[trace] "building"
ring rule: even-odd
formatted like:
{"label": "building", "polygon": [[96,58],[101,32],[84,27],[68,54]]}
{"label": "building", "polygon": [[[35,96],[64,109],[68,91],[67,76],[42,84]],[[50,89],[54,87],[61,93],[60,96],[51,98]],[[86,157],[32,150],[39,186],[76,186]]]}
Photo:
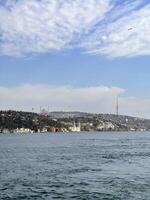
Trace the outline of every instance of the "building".
{"label": "building", "polygon": [[17,128],[17,129],[13,131],[16,133],[33,133],[34,131],[28,128]]}
{"label": "building", "polygon": [[81,130],[81,126],[79,122],[78,124],[74,122],[73,125],[74,126],[72,126],[68,129],[72,132],[80,132]]}
{"label": "building", "polygon": [[97,128],[97,129],[101,131],[104,130],[114,130],[115,128],[115,126],[110,122],[100,122],[102,123],[98,125]]}

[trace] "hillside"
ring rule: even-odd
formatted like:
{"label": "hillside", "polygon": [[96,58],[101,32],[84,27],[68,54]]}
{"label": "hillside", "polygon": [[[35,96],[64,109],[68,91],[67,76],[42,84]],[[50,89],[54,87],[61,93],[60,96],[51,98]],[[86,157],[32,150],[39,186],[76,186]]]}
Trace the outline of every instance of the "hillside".
{"label": "hillside", "polygon": [[65,120],[66,121],[72,121],[74,120],[86,123],[87,122],[92,123],[95,125],[94,130],[96,127],[96,125],[101,124],[104,122],[108,122],[112,123],[115,127],[116,130],[150,130],[150,120],[146,119],[139,118],[135,117],[121,115],[105,114],[86,113],[84,112],[53,112],[49,113],[49,115],[50,118],[61,119],[61,121]]}
{"label": "hillside", "polygon": [[39,131],[37,130],[41,131],[45,128],[47,128],[50,130],[51,127],[61,127],[61,125],[60,123],[49,118],[48,117],[39,115],[39,114],[27,112],[17,111],[13,111],[9,110],[11,111],[0,111],[0,130],[2,133],[5,129],[6,132],[15,132],[16,129],[22,129],[20,128],[29,129],[33,131],[36,132]]}
{"label": "hillside", "polygon": [[18,111],[0,111],[0,131],[1,133],[20,132],[55,132],[60,131],[67,132],[73,130],[74,122],[76,126],[80,126],[78,130],[85,131],[149,131],[150,129],[150,120],[137,118],[128,116],[124,116],[120,115],[119,116],[110,114],[96,114],[80,112],[53,112],[48,114],[50,115],[46,115],[34,113]]}

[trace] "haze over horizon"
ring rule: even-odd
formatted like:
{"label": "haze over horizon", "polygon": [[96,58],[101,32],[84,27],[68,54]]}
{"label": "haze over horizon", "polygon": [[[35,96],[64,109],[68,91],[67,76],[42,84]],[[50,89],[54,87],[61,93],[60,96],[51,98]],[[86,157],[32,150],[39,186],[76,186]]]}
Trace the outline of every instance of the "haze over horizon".
{"label": "haze over horizon", "polygon": [[150,48],[150,2],[147,0],[50,0],[0,0],[0,109],[5,110],[12,109],[30,111],[33,107],[37,113],[40,106],[47,108],[49,105],[50,111],[58,110],[91,112],[100,113],[116,113],[116,98],[119,97],[119,114],[141,117],[150,119]]}

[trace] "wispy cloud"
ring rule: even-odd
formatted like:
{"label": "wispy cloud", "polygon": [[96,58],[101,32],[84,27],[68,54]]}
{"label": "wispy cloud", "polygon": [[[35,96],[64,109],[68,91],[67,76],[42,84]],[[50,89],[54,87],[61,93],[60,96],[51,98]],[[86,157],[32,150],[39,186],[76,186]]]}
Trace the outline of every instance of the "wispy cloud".
{"label": "wispy cloud", "polygon": [[[90,53],[97,54],[103,54],[109,57],[120,57],[125,56],[130,57],[142,55],[150,55],[150,25],[149,27],[150,21],[150,5],[146,5],[143,7],[138,9],[132,10],[132,12],[122,16],[111,22],[108,22],[105,27],[98,27],[96,31],[86,39],[86,42],[84,43],[85,47],[89,49]],[[128,11],[129,7],[126,7],[126,11]]]}
{"label": "wispy cloud", "polygon": [[7,1],[0,0],[0,55],[19,56],[29,54],[35,54],[62,50],[67,48],[80,47],[84,48],[84,51],[94,54],[102,54],[111,57],[147,55],[150,55],[150,9],[150,5],[144,0],[131,1],[127,0],[120,1],[118,0],[21,0],[23,1],[15,0],[5,0]]}
{"label": "wispy cloud", "polygon": [[123,88],[115,87],[102,86],[82,88],[74,88],[70,86],[61,86],[39,85],[20,85],[22,86],[6,87],[0,87],[1,109],[11,109],[31,111],[33,107],[35,111],[39,112],[40,106],[41,106],[47,109],[49,105],[51,111],[57,110],[70,111],[80,111],[100,113],[116,113],[116,97],[119,96],[119,112],[122,114],[150,118],[150,99],[139,98],[127,96],[125,91]]}
{"label": "wispy cloud", "polygon": [[74,43],[83,33],[87,33],[97,22],[99,20],[103,19],[104,15],[110,8],[109,0],[103,1],[99,0],[41,0],[24,0],[20,1],[6,1],[7,5],[0,6],[0,38],[1,42],[0,47],[1,54],[8,55],[19,55],[29,53],[34,53],[49,52],[53,50],[60,50],[68,47]]}

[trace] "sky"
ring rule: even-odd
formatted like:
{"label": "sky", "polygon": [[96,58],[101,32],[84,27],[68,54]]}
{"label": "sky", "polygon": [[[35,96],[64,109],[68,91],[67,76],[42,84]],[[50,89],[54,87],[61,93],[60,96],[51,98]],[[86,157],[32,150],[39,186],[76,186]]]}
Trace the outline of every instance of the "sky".
{"label": "sky", "polygon": [[0,0],[0,109],[5,110],[11,109],[16,110],[32,111],[39,112],[40,107],[54,111],[79,111],[99,113],[116,113],[116,99],[119,98],[119,113],[123,115],[128,115],[146,118],[150,118],[150,25],[150,4],[148,0]]}

